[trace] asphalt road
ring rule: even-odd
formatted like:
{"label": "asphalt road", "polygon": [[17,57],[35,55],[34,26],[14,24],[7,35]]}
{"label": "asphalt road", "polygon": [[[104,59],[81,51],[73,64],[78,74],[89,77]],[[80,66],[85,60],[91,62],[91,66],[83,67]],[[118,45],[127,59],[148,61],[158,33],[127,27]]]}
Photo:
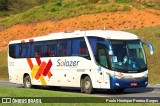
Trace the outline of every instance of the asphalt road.
{"label": "asphalt road", "polygon": [[[127,89],[122,93],[117,94],[115,91],[100,90],[96,90],[94,94],[90,94],[97,97],[160,97],[160,85],[149,85],[145,88],[131,88]],[[18,84],[14,84],[6,81],[0,81],[0,86],[5,86],[19,88],[23,88],[23,85]],[[61,87],[61,88],[56,91],[70,92],[75,93],[80,93],[80,89],[78,88],[71,88]],[[51,90],[53,90],[48,87],[38,87],[38,89]]]}

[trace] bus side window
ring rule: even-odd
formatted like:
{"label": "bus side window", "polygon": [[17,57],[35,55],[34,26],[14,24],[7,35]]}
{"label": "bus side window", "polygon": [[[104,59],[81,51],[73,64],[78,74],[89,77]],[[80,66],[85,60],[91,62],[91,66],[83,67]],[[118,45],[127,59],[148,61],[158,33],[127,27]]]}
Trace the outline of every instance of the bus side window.
{"label": "bus side window", "polygon": [[93,52],[94,54],[94,56],[96,56],[97,44],[97,39],[99,38],[93,37],[88,37],[89,39],[90,44]]}
{"label": "bus side window", "polygon": [[15,51],[15,44],[10,44],[9,47],[9,56],[13,58],[17,57],[16,56]]}
{"label": "bus side window", "polygon": [[86,55],[87,53],[87,48],[85,42],[86,41],[80,41],[80,50],[79,48],[80,55]]}
{"label": "bus side window", "polygon": [[85,41],[84,38],[75,38],[77,39],[73,39],[72,42],[72,55],[74,56],[78,56],[83,57],[90,60],[90,58],[87,46]]}
{"label": "bus side window", "polygon": [[68,38],[66,47],[67,51],[66,50],[67,54],[65,55],[70,56],[71,56],[71,39],[69,39]]}
{"label": "bus side window", "polygon": [[51,42],[46,42],[45,46],[45,50],[44,54],[45,52],[45,57],[57,56],[56,55],[56,46],[57,48],[56,43],[55,41],[49,41]]}
{"label": "bus side window", "polygon": [[28,43],[23,44],[20,46],[22,47],[21,50],[22,48],[21,53],[21,57],[24,58],[30,57],[30,44]]}
{"label": "bus side window", "polygon": [[72,56],[79,56],[79,39],[77,37],[76,39],[72,39]]}
{"label": "bus side window", "polygon": [[66,42],[65,41],[61,41],[59,45],[59,55],[62,56],[66,56]]}
{"label": "bus side window", "polygon": [[81,39],[80,42],[79,52],[80,56],[90,60],[90,58],[88,50],[86,43],[84,39]]}
{"label": "bus side window", "polygon": [[41,43],[37,42],[33,44],[33,47],[32,50],[33,48],[32,53],[32,57],[42,57],[43,55],[43,43]]}
{"label": "bus side window", "polygon": [[59,55],[60,56],[70,56],[71,54],[71,40],[69,39],[65,40],[60,40],[59,43],[59,53],[58,51]]}
{"label": "bus side window", "polygon": [[18,58],[20,57],[20,44],[16,44],[15,47],[15,57]]}

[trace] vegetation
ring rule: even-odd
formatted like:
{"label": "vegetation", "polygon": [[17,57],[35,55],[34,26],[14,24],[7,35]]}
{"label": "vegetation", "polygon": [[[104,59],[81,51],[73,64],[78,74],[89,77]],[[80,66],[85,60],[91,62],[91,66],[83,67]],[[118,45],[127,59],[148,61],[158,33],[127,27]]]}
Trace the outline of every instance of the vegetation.
{"label": "vegetation", "polygon": [[1,61],[0,68],[0,80],[8,80],[8,68],[7,63],[8,65],[7,60],[7,51],[1,51],[0,54],[0,58],[1,56],[0,61]]}
{"label": "vegetation", "polygon": [[130,3],[134,1],[135,0],[116,0],[117,3]]}
{"label": "vegetation", "polygon": [[3,28],[7,28],[16,24],[22,24],[35,23],[40,21],[49,20],[53,20],[55,21],[60,20],[66,18],[78,16],[84,14],[90,14],[95,13],[106,12],[125,11],[130,10],[131,6],[132,6],[139,9],[144,6],[144,7],[149,8],[160,9],[160,2],[159,0],[145,1],[141,1],[135,2],[135,0],[115,0],[115,2],[111,2],[111,0],[102,0],[102,2],[99,2],[99,0],[29,0],[31,1],[25,0],[0,0],[0,27]]}
{"label": "vegetation", "polygon": [[103,0],[100,2],[99,3],[100,0],[28,0],[30,1],[26,0],[0,0],[0,25],[1,29],[6,28],[7,28],[16,24],[22,24],[35,23],[40,21],[49,20],[53,20],[55,21],[60,20],[66,18],[78,16],[84,14],[89,14],[102,12],[106,12],[125,11],[130,10],[131,5],[132,6],[135,7],[139,9],[143,6],[145,6],[147,8],[151,8],[160,9],[160,0],[144,1],[135,2],[135,0],[115,0],[115,2],[110,2],[113,0]]}
{"label": "vegetation", "polygon": [[[20,88],[6,87],[0,86],[0,97],[87,97],[86,95],[80,94],[74,94],[73,96],[73,93],[69,93],[61,91],[61,92],[50,90],[52,89],[38,89],[40,90],[34,89]],[[89,95],[88,97],[90,97]]]}
{"label": "vegetation", "polygon": [[0,0],[0,9],[1,11],[6,10],[8,10],[8,3],[9,5],[8,0]]}
{"label": "vegetation", "polygon": [[29,9],[34,7],[35,6],[41,5],[49,2],[50,1],[52,0],[0,0],[0,18],[2,17],[6,17],[11,15],[20,13],[25,11]]}
{"label": "vegetation", "polygon": [[[93,97],[92,95],[88,95],[75,93],[64,92],[60,91],[47,90],[43,89],[44,90],[36,89],[30,89],[18,88],[6,87],[0,86],[0,96],[3,97],[16,97],[21,98],[19,97],[24,97],[25,100],[25,97]],[[134,106],[153,106],[153,104],[149,103],[126,103],[128,104],[122,103],[106,103],[108,104],[104,103],[71,103],[73,104],[65,103],[61,103],[47,104],[49,103],[45,104],[44,103],[42,104],[38,104],[39,105],[43,105],[41,106],[48,105],[46,106],[51,105],[57,106],[61,105],[64,106],[62,105],[68,106],[72,105],[77,106],[87,106],[85,105],[90,106],[90,105],[95,106],[107,106],[105,105],[114,106],[129,106],[127,105]],[[4,104],[7,105],[13,105],[17,106],[17,104]],[[28,106],[28,104],[22,104],[20,105],[26,105]],[[158,106],[160,104],[154,104]],[[33,105],[35,104],[29,104],[29,105]],[[4,105],[3,103],[2,105]],[[37,105],[36,103],[35,106],[36,105]],[[43,103],[43,100],[42,101]]]}
{"label": "vegetation", "polygon": [[6,27],[6,28],[16,24],[23,23],[33,23],[45,20],[56,20],[54,21],[60,20],[66,18],[77,16],[84,14],[90,14],[102,12],[109,12],[122,11],[126,11],[130,9],[131,8],[127,5],[120,4],[116,3],[109,3],[105,5],[97,4],[93,3],[89,3],[77,1],[78,2],[72,1],[68,2],[62,1],[59,1],[55,2],[50,2],[46,4],[39,6],[37,6],[23,13],[9,16],[10,17],[2,18],[0,20],[0,26],[2,27]]}

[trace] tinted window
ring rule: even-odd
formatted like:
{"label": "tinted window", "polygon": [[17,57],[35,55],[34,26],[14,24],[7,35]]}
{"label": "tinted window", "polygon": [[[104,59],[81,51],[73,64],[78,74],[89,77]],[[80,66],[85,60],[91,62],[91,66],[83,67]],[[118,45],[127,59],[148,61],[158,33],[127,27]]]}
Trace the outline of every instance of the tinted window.
{"label": "tinted window", "polygon": [[60,40],[58,44],[60,45],[58,47],[59,51],[58,52],[59,56],[70,56],[71,54],[71,40],[69,39],[65,40]]}
{"label": "tinted window", "polygon": [[79,56],[84,57],[88,59],[90,59],[90,58],[87,46],[85,41],[84,38],[76,38],[74,39],[69,39],[54,41],[35,42],[33,43],[25,43],[15,44],[9,45],[9,55],[12,57],[18,58],[22,58],[33,57],[31,58],[38,57],[45,57],[62,56]]}
{"label": "tinted window", "polygon": [[56,41],[49,41],[51,42],[46,42],[45,45],[45,51],[44,54],[45,52],[45,57],[56,56],[56,47],[57,49]]}
{"label": "tinted window", "polygon": [[104,41],[105,39],[104,38],[92,37],[88,37],[92,50],[95,56],[96,56],[97,51],[96,53],[97,47],[97,42],[100,41]]}
{"label": "tinted window", "polygon": [[85,41],[84,40],[80,40],[80,44],[79,53],[81,55],[88,55],[87,47]]}
{"label": "tinted window", "polygon": [[32,49],[32,57],[42,57],[43,55],[43,43],[39,42],[41,43],[38,42],[36,43],[34,43]]}
{"label": "tinted window", "polygon": [[84,57],[88,59],[90,59],[87,46],[85,41],[84,38],[75,38],[77,39],[72,39],[72,55],[75,56],[79,56]]}
{"label": "tinted window", "polygon": [[13,44],[9,45],[9,56],[15,58],[16,57],[15,52],[15,46],[16,45]]}
{"label": "tinted window", "polygon": [[67,54],[66,50],[67,52],[67,44],[65,40],[64,41],[60,41],[59,46],[59,56],[66,56]]}
{"label": "tinted window", "polygon": [[22,58],[25,58],[30,57],[30,48],[31,44],[27,43],[23,43],[25,44],[19,44],[20,46],[20,51],[19,49],[20,56],[18,57]]}

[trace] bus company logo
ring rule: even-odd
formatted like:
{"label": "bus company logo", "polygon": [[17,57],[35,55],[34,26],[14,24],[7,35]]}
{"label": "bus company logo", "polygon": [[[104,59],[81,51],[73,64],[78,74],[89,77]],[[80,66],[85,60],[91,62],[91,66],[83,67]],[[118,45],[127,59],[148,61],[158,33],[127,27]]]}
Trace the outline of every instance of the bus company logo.
{"label": "bus company logo", "polygon": [[120,72],[119,71],[117,76],[120,78],[123,78],[124,76],[125,75]]}
{"label": "bus company logo", "polygon": [[43,61],[42,63],[40,58],[36,58],[37,65],[33,65],[33,63],[31,59],[32,58],[27,58],[27,61],[30,67],[31,71],[31,76],[33,80],[35,77],[36,80],[40,80],[42,84],[43,85],[47,85],[46,80],[45,82],[44,76],[48,76],[49,80],[50,79],[52,75],[50,71],[50,70],[52,66],[53,65],[51,60],[47,61],[49,62],[47,63]]}
{"label": "bus company logo", "polygon": [[65,59],[65,60],[58,59],[57,62],[57,67],[77,67],[80,61],[69,61]]}

